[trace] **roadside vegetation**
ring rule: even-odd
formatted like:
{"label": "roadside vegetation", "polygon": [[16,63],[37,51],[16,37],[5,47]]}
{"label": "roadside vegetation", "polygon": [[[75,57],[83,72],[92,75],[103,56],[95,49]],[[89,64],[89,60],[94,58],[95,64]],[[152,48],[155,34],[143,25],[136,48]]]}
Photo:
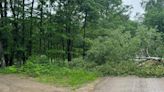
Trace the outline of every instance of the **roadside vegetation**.
{"label": "roadside vegetation", "polygon": [[87,83],[94,81],[99,78],[101,77],[110,76],[129,76],[150,77],[164,77],[164,63],[155,61],[138,62],[130,61],[121,61],[117,62],[109,61],[104,64],[100,65],[92,62],[87,63],[89,62],[84,61],[80,58],[74,59],[76,60],[70,63],[69,63],[66,61],[60,61],[49,62],[49,58],[48,60],[45,56],[43,57],[36,56],[38,57],[33,57],[28,60],[28,63],[23,66],[15,66],[7,67],[3,69],[0,70],[0,73],[5,74],[18,74],[30,77],[33,77],[36,81],[48,84],[65,87],[70,87],[74,89],[78,88]]}
{"label": "roadside vegetation", "polygon": [[[86,83],[91,82],[97,79],[99,74],[98,73],[98,72],[92,70],[88,70],[83,67],[78,67],[72,66],[73,64],[74,63],[70,64],[68,62],[62,61],[56,61],[50,62],[48,58],[45,56],[34,56],[36,57],[31,57],[28,61],[24,66],[15,66],[7,67],[3,69],[0,70],[0,73],[7,74],[19,74],[35,78],[35,80],[41,82],[54,85],[59,86],[69,87],[76,88]],[[82,61],[81,63],[83,63]],[[76,64],[78,64],[77,62]]]}

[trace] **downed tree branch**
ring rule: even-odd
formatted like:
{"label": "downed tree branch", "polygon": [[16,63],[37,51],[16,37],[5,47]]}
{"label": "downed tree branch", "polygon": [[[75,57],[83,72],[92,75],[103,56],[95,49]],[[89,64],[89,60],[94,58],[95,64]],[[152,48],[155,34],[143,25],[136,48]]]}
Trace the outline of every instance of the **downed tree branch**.
{"label": "downed tree branch", "polygon": [[158,57],[139,57],[133,60],[138,61],[148,61],[149,60],[161,62],[162,60],[162,58]]}

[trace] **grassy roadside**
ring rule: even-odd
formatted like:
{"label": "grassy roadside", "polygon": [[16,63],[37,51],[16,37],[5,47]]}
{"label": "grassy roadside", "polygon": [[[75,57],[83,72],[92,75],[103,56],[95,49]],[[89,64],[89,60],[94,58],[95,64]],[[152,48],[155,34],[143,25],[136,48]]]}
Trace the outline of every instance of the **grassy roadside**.
{"label": "grassy roadside", "polygon": [[96,72],[90,71],[84,69],[76,68],[60,67],[55,65],[41,64],[27,63],[27,64],[21,67],[17,68],[15,66],[9,67],[2,69],[0,69],[0,73],[3,74],[20,74],[26,76],[32,77],[38,81],[44,83],[51,84],[56,86],[69,87],[75,89],[79,87],[84,84],[91,82],[97,79],[98,75]]}
{"label": "grassy roadside", "polygon": [[18,69],[14,66],[3,69],[0,69],[0,73],[5,74],[19,74],[23,75],[22,74],[26,76],[32,77],[38,81],[44,83],[51,84],[53,85],[66,87],[77,88],[86,83],[88,83],[97,79],[97,73],[89,71],[82,69],[70,69],[65,67],[49,66],[41,66],[39,67],[34,65],[34,67],[26,68],[28,67],[23,67],[22,70]]}
{"label": "grassy roadside", "polygon": [[0,69],[0,73],[5,74],[16,74],[23,75],[27,76],[32,77],[38,81],[44,83],[51,84],[56,86],[69,87],[75,89],[81,87],[81,86],[90,82],[92,82],[98,78],[98,77],[105,76],[130,76],[128,75],[143,77],[164,77],[164,64],[162,63],[151,61],[146,62],[141,64],[142,63],[136,63],[132,61],[109,62],[105,64],[101,65],[97,65],[94,63],[87,63],[83,61],[80,59],[75,60],[70,63],[65,63],[61,61],[59,62],[51,63],[50,64],[48,59],[40,58],[35,58],[28,59],[27,64],[26,64],[20,67],[14,66],[9,67],[2,69]]}

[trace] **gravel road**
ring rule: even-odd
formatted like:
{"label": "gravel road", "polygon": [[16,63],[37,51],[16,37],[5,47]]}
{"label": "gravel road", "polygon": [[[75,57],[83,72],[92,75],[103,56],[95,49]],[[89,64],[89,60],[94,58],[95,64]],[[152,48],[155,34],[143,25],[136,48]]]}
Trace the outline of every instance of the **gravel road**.
{"label": "gravel road", "polygon": [[130,77],[116,77],[112,78],[106,78],[95,86],[94,92],[164,92],[164,78],[146,78]]}

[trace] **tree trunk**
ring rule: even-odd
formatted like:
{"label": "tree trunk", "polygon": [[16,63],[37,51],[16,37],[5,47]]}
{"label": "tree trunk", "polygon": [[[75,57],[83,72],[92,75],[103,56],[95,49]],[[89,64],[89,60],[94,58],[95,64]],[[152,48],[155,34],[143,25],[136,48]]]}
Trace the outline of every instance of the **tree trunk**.
{"label": "tree trunk", "polygon": [[[7,18],[7,7],[8,3],[7,0],[4,0],[4,17]],[[5,20],[6,20],[6,19],[5,18]]]}
{"label": "tree trunk", "polygon": [[3,10],[2,1],[0,1],[0,10],[1,20],[3,17]]}
{"label": "tree trunk", "polygon": [[83,36],[83,59],[85,59],[86,53],[86,47],[85,49],[86,43],[85,45],[86,32],[87,21],[87,17],[88,15],[87,11],[85,11],[85,15],[83,28],[84,31]]}
{"label": "tree trunk", "polygon": [[72,61],[72,44],[71,33],[71,29],[69,28],[65,29],[67,30],[68,37],[67,42],[67,59],[69,62]]}
{"label": "tree trunk", "polygon": [[5,67],[6,65],[5,66],[4,53],[2,43],[0,41],[0,65],[1,67]]}
{"label": "tree trunk", "polygon": [[28,54],[30,57],[32,54],[32,37],[33,31],[32,33],[33,27],[33,14],[34,4],[34,0],[32,0],[32,3],[30,15],[31,18],[30,23],[30,34],[29,41]]}
{"label": "tree trunk", "polygon": [[[5,61],[4,49],[7,48],[7,43],[6,39],[2,38],[1,38],[3,34],[4,33],[0,33],[0,63],[1,67],[6,67],[4,66],[8,65],[8,61],[6,59]],[[6,6],[7,5],[6,0],[4,1],[0,1],[0,11],[1,19],[2,19],[0,24],[0,28],[1,26],[3,28],[5,24],[5,21],[3,21],[7,19],[3,19],[7,17],[7,13]],[[3,8],[2,3],[4,3],[4,7]]]}
{"label": "tree trunk", "polygon": [[41,5],[40,14],[40,28],[39,26],[40,30],[40,34],[39,43],[40,53],[42,54],[43,53],[42,46],[42,42],[43,30],[42,25],[43,27],[43,1],[41,1]]}
{"label": "tree trunk", "polygon": [[[10,55],[10,59],[9,64],[11,67],[14,63],[15,53],[17,52],[16,49],[16,47],[17,49],[20,43],[18,43],[18,41],[20,38],[18,32],[19,34],[18,29],[19,31],[18,24],[18,20],[17,22],[18,16],[18,14],[16,14],[16,8],[15,10],[16,6],[16,1],[13,2],[13,0],[10,0],[10,5],[11,11],[13,15],[13,19],[14,19],[12,22],[12,24],[13,28],[11,34],[12,32],[13,40],[13,45],[12,43],[13,47],[11,47]],[[18,56],[15,58],[20,58]]]}
{"label": "tree trunk", "polygon": [[[23,21],[22,26],[22,45],[23,49],[21,57],[21,61],[22,61],[24,65],[26,60],[25,51],[25,0],[21,1],[23,2],[23,13],[22,17]],[[21,64],[22,64],[22,63],[21,62]]]}

